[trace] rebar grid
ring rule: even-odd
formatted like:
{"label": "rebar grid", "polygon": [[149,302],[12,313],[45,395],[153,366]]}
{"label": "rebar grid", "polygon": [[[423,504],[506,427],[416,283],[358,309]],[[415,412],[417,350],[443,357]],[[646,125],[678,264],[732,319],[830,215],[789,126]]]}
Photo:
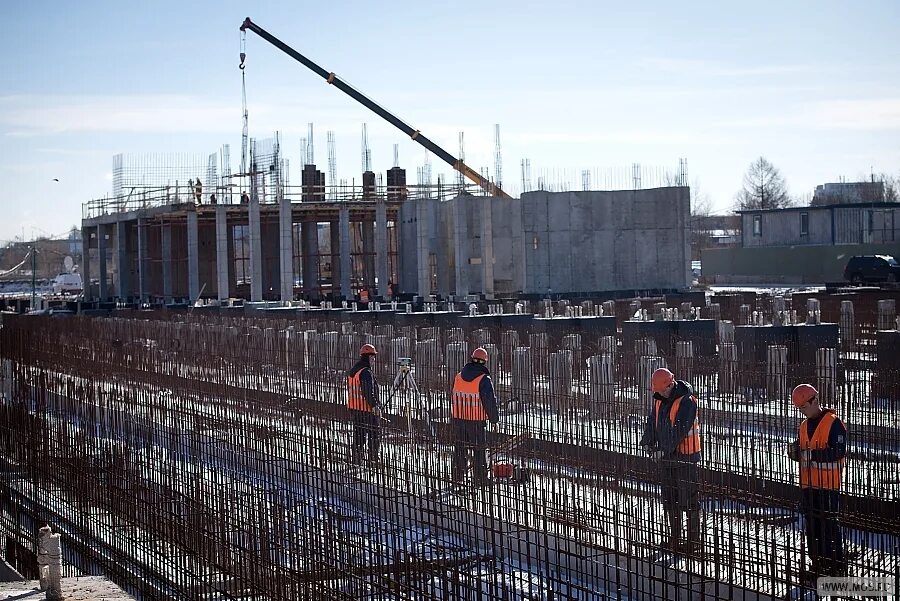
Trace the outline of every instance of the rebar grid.
{"label": "rebar grid", "polygon": [[[2,368],[3,534],[28,549],[30,529],[41,520],[56,524],[70,549],[65,560],[81,572],[101,572],[142,598],[267,599],[560,599],[783,598],[794,591],[806,551],[799,515],[796,465],[786,458],[785,445],[796,437],[800,417],[785,396],[816,357],[790,362],[797,349],[768,352],[765,364],[745,355],[721,353],[720,339],[680,344],[675,352],[650,340],[483,328],[399,327],[387,324],[153,314],[150,319],[6,318],[0,333]],[[900,570],[897,394],[900,372],[879,368],[872,350],[837,354],[836,370],[820,374],[834,389],[833,405],[850,430],[851,454],[844,473],[842,518],[854,576],[896,576]],[[700,398],[705,558],[663,555],[657,547],[667,530],[658,498],[657,467],[637,447],[650,402],[648,385],[652,365],[676,365]],[[498,479],[486,488],[451,484],[448,382],[477,344],[491,346],[491,368],[503,411],[499,428],[489,439],[496,446],[524,433],[527,442],[495,458],[529,470],[528,482]],[[379,462],[372,465],[351,464],[344,374],[364,341],[379,347],[375,368],[387,418]],[[391,390],[398,357],[409,354],[420,395],[407,388]]]}

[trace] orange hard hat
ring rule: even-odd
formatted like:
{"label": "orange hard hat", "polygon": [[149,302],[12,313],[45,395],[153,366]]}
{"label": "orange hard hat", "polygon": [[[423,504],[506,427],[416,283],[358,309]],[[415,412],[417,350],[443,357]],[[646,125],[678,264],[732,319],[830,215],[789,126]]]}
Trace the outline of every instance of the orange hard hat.
{"label": "orange hard hat", "polygon": [[362,346],[360,350],[360,355],[364,356],[367,355],[377,355],[377,351],[373,345],[367,343]]}
{"label": "orange hard hat", "polygon": [[472,352],[471,357],[472,360],[479,360],[484,362],[488,362],[488,354],[486,350],[482,347],[478,347]]}
{"label": "orange hard hat", "polygon": [[674,374],[669,370],[665,368],[659,368],[652,373],[651,380],[651,388],[653,393],[663,393],[668,386],[674,382]]}
{"label": "orange hard hat", "polygon": [[791,398],[792,402],[797,408],[805,405],[816,397],[818,393],[816,389],[811,384],[801,384],[792,389]]}

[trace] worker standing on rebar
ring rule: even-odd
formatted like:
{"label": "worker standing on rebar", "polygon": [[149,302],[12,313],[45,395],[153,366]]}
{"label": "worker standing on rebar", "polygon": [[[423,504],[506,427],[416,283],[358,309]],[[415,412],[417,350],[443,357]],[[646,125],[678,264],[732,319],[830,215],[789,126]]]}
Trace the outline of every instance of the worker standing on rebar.
{"label": "worker standing on rebar", "polygon": [[804,514],[808,553],[811,560],[811,570],[801,570],[801,578],[806,581],[813,581],[819,576],[847,576],[847,560],[838,519],[840,508],[840,498],[839,493],[843,468],[847,452],[847,429],[832,409],[822,408],[819,402],[817,389],[808,384],[800,384],[792,390],[791,398],[793,405],[806,416],[799,428],[799,438],[788,446],[788,456],[799,463],[799,480],[802,494],[801,507]]}
{"label": "worker standing on rebar", "polygon": [[451,413],[454,442],[452,473],[453,480],[461,483],[464,479],[468,460],[467,456],[469,451],[473,452],[474,482],[478,487],[488,485],[487,447],[486,422],[499,423],[499,412],[493,386],[487,366],[488,354],[484,348],[480,347],[475,349],[471,355],[470,360],[456,376],[453,384]]}
{"label": "worker standing on rebar", "polygon": [[[372,370],[371,361],[377,354],[375,347],[369,343],[361,346],[359,359],[347,373],[347,382],[348,388],[347,405],[350,410],[353,430],[351,445],[351,460],[358,463],[364,459],[370,464],[377,461],[381,434],[380,422],[381,410],[378,400],[377,383]],[[366,446],[369,454],[365,456]]]}
{"label": "worker standing on rebar", "polygon": [[[651,381],[654,403],[648,417],[644,433],[639,445],[654,459],[658,461],[663,506],[669,526],[669,538],[663,545],[673,552],[701,555],[703,551],[703,542],[699,498],[699,462],[701,458],[701,443],[697,401],[689,383],[676,379],[671,371],[661,367],[652,374]],[[683,513],[687,514],[687,544],[682,543]]]}
{"label": "worker standing on rebar", "polygon": [[198,205],[202,204],[202,186],[201,182],[198,177],[194,185],[194,193],[196,204]]}

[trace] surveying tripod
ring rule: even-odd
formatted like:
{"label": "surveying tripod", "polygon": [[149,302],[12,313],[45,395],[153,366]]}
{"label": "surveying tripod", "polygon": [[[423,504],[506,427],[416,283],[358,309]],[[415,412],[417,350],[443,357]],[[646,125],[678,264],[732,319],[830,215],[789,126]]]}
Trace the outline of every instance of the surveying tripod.
{"label": "surveying tripod", "polygon": [[413,436],[414,432],[412,421],[414,410],[419,409],[423,415],[428,435],[433,439],[435,435],[434,427],[432,423],[429,408],[422,403],[421,393],[414,377],[412,362],[411,358],[404,357],[397,360],[398,370],[393,380],[392,388],[384,405],[386,412],[396,394],[401,391],[412,393],[412,404],[407,397],[400,407],[398,413],[405,416],[408,434]]}

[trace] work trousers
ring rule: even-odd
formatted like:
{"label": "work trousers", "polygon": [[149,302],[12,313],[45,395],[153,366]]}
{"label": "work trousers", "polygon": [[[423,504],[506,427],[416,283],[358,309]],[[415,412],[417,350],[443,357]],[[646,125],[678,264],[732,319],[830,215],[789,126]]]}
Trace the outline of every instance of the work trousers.
{"label": "work trousers", "polygon": [[473,456],[474,480],[476,484],[486,484],[488,480],[487,453],[487,439],[484,421],[467,420],[452,418],[452,425],[454,437],[453,462],[452,467],[454,480],[459,482],[464,479],[468,461],[468,454],[471,450]]}
{"label": "work trousers", "polygon": [[811,560],[813,571],[822,575],[839,576],[846,576],[847,564],[841,530],[838,520],[840,508],[839,491],[811,488],[802,488],[802,508],[804,515],[808,554]]}
{"label": "work trousers", "polygon": [[[356,410],[350,410],[353,431],[352,448],[352,458],[355,460],[361,460],[366,459],[371,462],[377,460],[381,437],[381,430],[378,418],[371,412]],[[366,447],[368,445],[368,457],[364,455]]]}

